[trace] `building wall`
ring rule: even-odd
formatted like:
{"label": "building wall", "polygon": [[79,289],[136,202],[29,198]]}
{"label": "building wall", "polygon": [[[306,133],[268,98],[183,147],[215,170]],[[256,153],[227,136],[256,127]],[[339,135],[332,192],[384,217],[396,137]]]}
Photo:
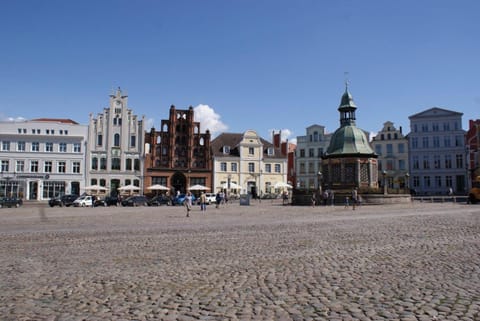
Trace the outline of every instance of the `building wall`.
{"label": "building wall", "polygon": [[[372,140],[372,146],[375,152],[378,156],[378,176],[382,181],[385,173],[385,179],[388,187],[396,189],[402,188],[406,188],[408,184],[409,167],[408,163],[408,141],[402,132],[402,128],[396,129],[393,122],[388,121],[384,123],[383,127]],[[380,186],[383,186],[384,182],[380,182]]]}
{"label": "building wall", "polygon": [[275,188],[276,183],[286,183],[288,170],[287,157],[281,153],[281,150],[261,137],[254,130],[248,130],[242,134],[221,134],[212,141],[212,147],[214,154],[214,191],[225,190],[229,181],[240,186],[237,188],[231,188],[231,193],[243,194],[248,193],[255,197],[265,194],[280,192],[280,188]]}
{"label": "building wall", "polygon": [[0,123],[0,162],[1,166],[0,181],[0,197],[7,196],[15,196],[27,200],[47,200],[58,195],[74,193],[79,195],[84,187],[85,177],[85,151],[87,131],[87,126],[78,124],[70,120],[46,119],[40,121],[36,120],[19,122],[6,122]]}
{"label": "building wall", "polygon": [[435,107],[409,117],[410,121],[410,133],[408,134],[409,146],[409,157],[410,187],[415,189],[419,194],[436,195],[447,194],[450,186],[455,193],[460,194],[466,193],[467,187],[467,175],[468,171],[466,157],[465,136],[465,132],[462,128],[462,113],[443,109]]}
{"label": "building wall", "polygon": [[324,126],[316,125],[312,125],[306,129],[306,136],[297,136],[297,145],[295,155],[295,167],[296,187],[304,189],[318,189],[321,178],[319,174],[322,170],[322,160],[321,158],[327,150],[330,143],[331,134],[326,134]]}
{"label": "building wall", "polygon": [[170,106],[169,119],[162,120],[159,132],[153,128],[149,132],[145,134],[145,138],[148,148],[146,155],[145,162],[146,169],[145,176],[145,192],[148,192],[148,186],[160,184],[171,188],[171,192],[175,193],[179,192],[184,194],[192,185],[202,185],[212,189],[212,160],[210,146],[210,133],[208,130],[204,133],[201,132],[200,123],[194,121],[194,111],[192,107],[184,110],[176,109],[175,106]]}
{"label": "building wall", "polygon": [[468,150],[468,160],[470,173],[469,178],[469,187],[471,187],[471,182],[478,176],[480,176],[480,149],[479,151],[480,145],[480,119],[475,120],[469,120],[469,128],[466,135],[466,143]]}
{"label": "building wall", "polygon": [[118,88],[109,98],[109,106],[95,117],[91,113],[89,122],[87,151],[86,155],[87,165],[87,185],[98,185],[105,186],[109,193],[115,194],[119,192],[118,188],[123,186],[130,185],[138,186],[138,191],[142,191],[144,161],[143,157],[144,153],[144,116],[140,117],[134,114],[132,110],[128,108],[128,97]]}

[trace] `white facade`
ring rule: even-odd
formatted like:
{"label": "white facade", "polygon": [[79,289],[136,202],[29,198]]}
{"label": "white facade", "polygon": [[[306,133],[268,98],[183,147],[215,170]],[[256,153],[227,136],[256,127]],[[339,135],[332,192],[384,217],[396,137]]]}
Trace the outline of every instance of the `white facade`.
{"label": "white facade", "polygon": [[320,125],[313,125],[306,128],[306,136],[297,136],[297,145],[295,155],[295,168],[297,188],[308,189],[318,189],[321,179],[322,157],[327,150],[330,143],[331,134],[325,134],[325,127]]}
{"label": "white facade", "polygon": [[87,131],[87,126],[78,124],[70,119],[41,119],[21,122],[0,122],[0,161],[1,165],[0,182],[0,196],[15,196],[27,200],[47,200],[58,195],[69,194],[80,194],[85,182],[85,151]]}
{"label": "white facade", "polygon": [[242,134],[231,134],[225,133],[220,135],[212,141],[214,169],[214,191],[227,190],[234,194],[250,194],[254,197],[272,193],[279,192],[280,189],[274,187],[278,183],[287,183],[287,160],[286,155],[281,154],[280,148],[274,148],[274,145],[263,139],[254,130],[248,130]]}
{"label": "white facade", "polygon": [[416,190],[419,194],[436,195],[446,194],[451,187],[453,192],[460,194],[466,193],[467,187],[467,165],[466,156],[467,150],[465,144],[465,132],[462,128],[462,113],[456,112],[435,107],[409,117],[410,121],[411,132],[408,134],[409,148],[410,187]]}
{"label": "white facade", "polygon": [[96,118],[90,115],[88,134],[88,140],[86,157],[87,165],[87,174],[86,185],[99,185],[107,188],[107,193],[118,194],[118,188],[129,185],[134,185],[138,187],[138,192],[143,191],[144,149],[144,142],[145,138],[144,127],[144,115],[140,118],[133,114],[132,110],[128,108],[128,96],[123,94],[119,87],[114,94],[110,95],[109,103],[109,107],[103,109],[103,113],[98,114]]}
{"label": "white facade", "polygon": [[371,144],[375,152],[378,156],[378,178],[386,181],[384,182],[380,182],[380,186],[386,183],[388,188],[401,189],[408,188],[409,167],[408,164],[408,141],[402,132],[402,128],[397,129],[391,121],[385,122],[381,131],[380,130],[373,139]]}

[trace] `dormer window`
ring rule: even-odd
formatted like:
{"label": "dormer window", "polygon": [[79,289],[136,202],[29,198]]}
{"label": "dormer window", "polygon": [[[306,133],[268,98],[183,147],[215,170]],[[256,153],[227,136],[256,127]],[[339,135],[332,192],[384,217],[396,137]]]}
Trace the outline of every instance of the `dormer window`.
{"label": "dormer window", "polygon": [[274,154],[274,148],[272,147],[268,147],[267,152],[267,153],[269,156],[273,156]]}
{"label": "dormer window", "polygon": [[230,154],[230,146],[223,146],[223,153],[226,154]]}

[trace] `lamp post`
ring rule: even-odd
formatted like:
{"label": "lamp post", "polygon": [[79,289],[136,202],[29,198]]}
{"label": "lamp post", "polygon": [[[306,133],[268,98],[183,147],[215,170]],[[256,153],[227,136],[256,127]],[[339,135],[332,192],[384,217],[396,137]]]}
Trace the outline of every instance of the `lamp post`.
{"label": "lamp post", "polygon": [[232,175],[230,174],[228,174],[227,187],[227,197],[229,197],[230,196],[231,182]]}
{"label": "lamp post", "polygon": [[407,190],[408,193],[409,191],[409,180],[410,174],[407,172],[405,175],[405,186]]}
{"label": "lamp post", "polygon": [[317,181],[319,196],[323,195],[322,194],[322,188],[323,174],[320,170],[317,174],[318,178],[318,181]]}
{"label": "lamp post", "polygon": [[385,169],[382,173],[383,177],[383,183],[384,191],[384,195],[387,195],[388,193],[387,183],[386,182],[387,172]]}

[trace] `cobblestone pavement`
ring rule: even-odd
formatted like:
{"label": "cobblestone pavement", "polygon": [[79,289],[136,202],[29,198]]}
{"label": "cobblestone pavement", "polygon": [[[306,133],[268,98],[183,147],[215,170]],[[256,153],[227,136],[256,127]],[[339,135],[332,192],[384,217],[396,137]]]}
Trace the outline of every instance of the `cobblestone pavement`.
{"label": "cobblestone pavement", "polygon": [[264,202],[245,206],[233,204],[217,210],[211,205],[204,214],[196,206],[188,219],[183,207],[131,208],[39,208],[0,209],[0,320],[308,320],[476,320],[480,320],[480,207],[461,204],[434,204],[416,203],[412,205],[364,206],[354,211],[340,207],[293,207]]}

